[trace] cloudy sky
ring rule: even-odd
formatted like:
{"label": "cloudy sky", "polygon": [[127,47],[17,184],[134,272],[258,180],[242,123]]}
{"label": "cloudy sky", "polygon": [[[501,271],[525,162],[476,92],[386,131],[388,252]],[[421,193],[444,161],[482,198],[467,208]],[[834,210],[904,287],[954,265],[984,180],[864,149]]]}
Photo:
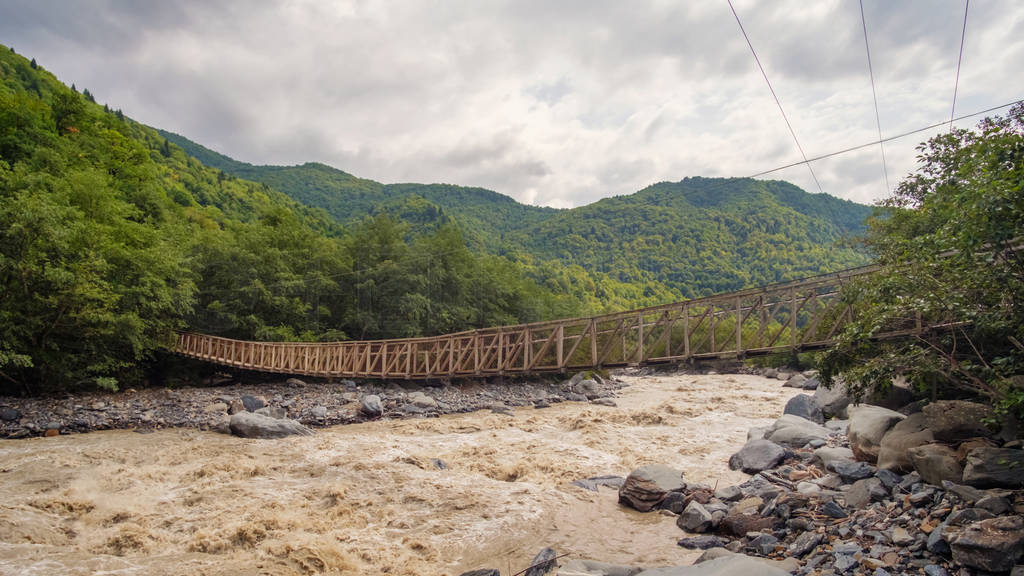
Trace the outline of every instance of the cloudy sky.
{"label": "cloudy sky", "polygon": [[[143,123],[178,133],[239,160],[265,165],[320,161],[362,177],[388,182],[443,182],[487,187],[528,203],[565,207],[582,205],[606,196],[631,193],[651,183],[691,176],[745,176],[800,160],[800,155],[725,0],[324,1],[320,0],[137,2],[133,0],[0,0],[0,41]],[[806,154],[811,157],[878,139],[859,5],[856,0],[734,0],[734,4]],[[964,0],[864,1],[883,137],[949,120],[964,13]],[[975,0],[970,6],[956,108],[958,116],[1024,98],[1024,4],[1017,0]],[[812,164],[824,192],[866,203],[887,195],[878,146]],[[914,168],[915,146],[935,130],[886,144],[889,182],[893,185]],[[806,166],[771,175],[817,192]]]}

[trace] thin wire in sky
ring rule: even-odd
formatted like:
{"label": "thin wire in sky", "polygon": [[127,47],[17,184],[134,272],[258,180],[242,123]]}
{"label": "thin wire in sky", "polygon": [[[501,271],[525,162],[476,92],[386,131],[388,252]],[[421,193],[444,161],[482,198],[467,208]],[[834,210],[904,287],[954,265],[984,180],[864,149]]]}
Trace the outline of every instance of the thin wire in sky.
{"label": "thin wire in sky", "polygon": [[[948,121],[943,121],[882,139],[861,144],[818,156],[798,162],[788,164],[753,174],[745,178],[754,178],[797,166],[807,163],[840,155],[864,148],[872,147],[879,144],[895,140],[919,133],[945,125]],[[1019,104],[1024,103],[1024,98],[1012,102],[956,117],[953,121],[957,121],[991,112]]]}
{"label": "thin wire in sky", "polygon": [[798,149],[806,164],[817,187],[820,192],[824,192],[813,170],[789,120],[782,106],[780,101],[773,88],[750,40],[733,5],[731,0],[727,0],[733,14],[763,76]]}
{"label": "thin wire in sky", "polygon": [[868,65],[873,97],[877,128],[878,132],[882,163],[884,180],[887,194],[891,192],[887,171],[887,167],[883,139],[880,122],[880,118],[875,83],[873,75],[873,70],[866,26],[866,21],[863,4],[863,0],[860,0],[860,10]]}
{"label": "thin wire in sky", "polygon": [[961,41],[954,89],[953,100],[949,125],[949,131],[952,131],[955,112],[957,94],[963,51],[965,40],[966,28],[969,5],[969,0],[965,0],[965,10],[964,15]]}

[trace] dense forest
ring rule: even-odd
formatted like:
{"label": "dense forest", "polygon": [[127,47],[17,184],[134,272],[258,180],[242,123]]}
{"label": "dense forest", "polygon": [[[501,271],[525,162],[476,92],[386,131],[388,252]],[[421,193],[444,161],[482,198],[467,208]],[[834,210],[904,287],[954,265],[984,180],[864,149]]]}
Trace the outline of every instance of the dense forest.
{"label": "dense forest", "polygon": [[66,86],[36,63],[3,46],[0,50],[0,392],[16,393],[136,385],[151,378],[176,329],[189,329],[236,338],[267,340],[335,340],[414,336],[622,309],[826,271],[865,262],[863,254],[833,244],[857,228],[869,209],[829,197],[809,195],[786,183],[740,180],[689,179],[568,211],[526,206],[492,191],[447,185],[377,184],[322,165],[263,167],[240,163],[133,121],[86,90]]}
{"label": "dense forest", "polygon": [[533,260],[578,266],[592,274],[599,303],[609,310],[681,299],[802,277],[864,264],[868,258],[843,240],[861,232],[872,208],[823,194],[810,194],[786,182],[745,179],[693,178],[656,184],[637,192],[565,211],[520,204],[494,191],[443,184],[384,184],[360,178],[322,164],[311,163],[298,166],[255,166],[234,160],[173,133],[160,133],[205,163],[239,177],[265,183],[308,206],[322,208],[342,223],[354,223],[368,215],[387,213],[410,223],[414,231],[429,231],[446,222],[456,221],[475,250],[529,257]]}

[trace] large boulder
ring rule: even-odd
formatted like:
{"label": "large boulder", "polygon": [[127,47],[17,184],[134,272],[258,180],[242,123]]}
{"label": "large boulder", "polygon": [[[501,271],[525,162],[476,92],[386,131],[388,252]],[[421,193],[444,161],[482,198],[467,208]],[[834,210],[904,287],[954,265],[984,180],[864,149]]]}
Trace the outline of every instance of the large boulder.
{"label": "large boulder", "polygon": [[972,450],[968,453],[963,473],[963,483],[973,486],[985,488],[993,487],[1016,488],[1024,488],[1024,450],[1001,448],[984,447]]}
{"label": "large boulder", "polygon": [[733,470],[741,470],[746,473],[753,474],[773,467],[783,460],[786,454],[786,449],[771,441],[764,439],[755,439],[750,441],[738,452],[732,455],[729,460],[729,467]]}
{"label": "large boulder", "polygon": [[824,427],[804,418],[791,414],[783,414],[769,429],[766,435],[767,439],[782,445],[799,448],[814,440],[825,440],[830,437],[831,431]]}
{"label": "large boulder", "polygon": [[989,572],[1003,572],[1011,570],[1024,551],[1024,516],[1005,516],[977,522],[957,531],[948,531],[947,541],[951,549],[954,562],[960,565]]}
{"label": "large boulder", "polygon": [[295,435],[309,436],[313,434],[312,430],[293,420],[285,419],[279,419],[264,415],[251,412],[240,412],[231,416],[229,426],[232,434],[246,438],[280,438]]}
{"label": "large boulder", "polygon": [[851,401],[845,390],[844,385],[840,381],[835,381],[831,388],[827,388],[823,385],[819,385],[815,391],[813,397],[821,407],[826,417],[847,418],[847,408]]}
{"label": "large boulder", "polygon": [[848,409],[850,421],[848,435],[850,446],[855,455],[859,459],[874,463],[877,459],[882,438],[896,423],[907,417],[902,414],[882,407],[866,405],[859,405]]}
{"label": "large boulder", "polygon": [[955,451],[947,446],[939,444],[929,444],[909,449],[908,454],[914,468],[925,482],[938,486],[942,486],[943,481],[949,481],[957,484],[962,483],[963,469],[957,460]]}
{"label": "large boulder", "polygon": [[934,435],[927,427],[928,423],[927,419],[923,413],[918,412],[895,424],[882,438],[878,452],[877,464],[880,469],[890,470],[902,473],[910,472],[914,467],[907,453],[909,449],[935,442]]}
{"label": "large boulder", "polygon": [[799,394],[790,398],[785,407],[783,413],[796,415],[816,423],[820,425],[824,424],[824,415],[820,405],[814,400],[812,396],[805,394]]}
{"label": "large boulder", "polygon": [[769,561],[762,560],[739,554],[720,557],[690,566],[683,566],[654,568],[642,571],[636,576],[744,576],[748,575],[771,576],[788,576],[790,572],[781,568],[771,565]]}
{"label": "large boulder", "polygon": [[642,512],[650,511],[658,505],[666,496],[670,492],[683,491],[686,487],[682,471],[663,465],[647,465],[639,468],[630,473],[619,490],[619,502]]}
{"label": "large boulder", "polygon": [[[643,568],[639,567],[621,565],[617,565],[586,559],[566,559],[561,562],[558,572],[559,575],[578,576],[634,576],[643,571]],[[494,576],[500,576],[499,573]]]}
{"label": "large boulder", "polygon": [[993,417],[993,412],[991,408],[982,404],[958,400],[950,400],[931,403],[923,407],[922,411],[934,436],[937,441],[952,443],[970,438],[991,436],[993,432],[985,426],[984,421]]}

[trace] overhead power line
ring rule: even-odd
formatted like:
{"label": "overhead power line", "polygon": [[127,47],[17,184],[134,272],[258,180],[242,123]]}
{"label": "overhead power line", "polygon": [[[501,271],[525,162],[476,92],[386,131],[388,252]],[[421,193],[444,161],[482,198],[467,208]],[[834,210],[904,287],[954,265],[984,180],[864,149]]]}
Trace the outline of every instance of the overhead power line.
{"label": "overhead power line", "polygon": [[954,119],[957,94],[963,51],[965,40],[966,28],[969,5],[969,0],[965,0],[965,10],[964,15],[961,41],[958,59],[951,114],[949,125],[949,131],[952,131]]}
{"label": "overhead power line", "polygon": [[728,1],[729,6],[761,72],[778,107],[797,147],[806,164],[817,187],[820,193],[824,191],[814,172],[787,116],[778,97],[775,92],[759,59],[749,37],[746,32],[734,7],[731,0]]}
{"label": "overhead power line", "polygon": [[880,118],[875,83],[873,76],[873,70],[869,45],[863,4],[863,0],[860,0],[860,11],[869,71],[869,75],[871,83],[877,127],[879,139],[879,145],[881,152],[882,163],[884,180],[887,194],[891,192],[887,171],[887,166],[880,122]]}
{"label": "overhead power line", "polygon": [[[895,140],[919,133],[945,125],[948,121],[944,120],[943,121],[896,135],[843,149],[811,158],[770,169],[746,177],[749,178],[754,178],[803,164],[820,160],[832,157]],[[953,121],[957,121],[984,114],[1012,106],[1018,104],[1024,103],[1024,99],[1020,99],[1012,102],[968,114],[962,115],[953,119]]]}

